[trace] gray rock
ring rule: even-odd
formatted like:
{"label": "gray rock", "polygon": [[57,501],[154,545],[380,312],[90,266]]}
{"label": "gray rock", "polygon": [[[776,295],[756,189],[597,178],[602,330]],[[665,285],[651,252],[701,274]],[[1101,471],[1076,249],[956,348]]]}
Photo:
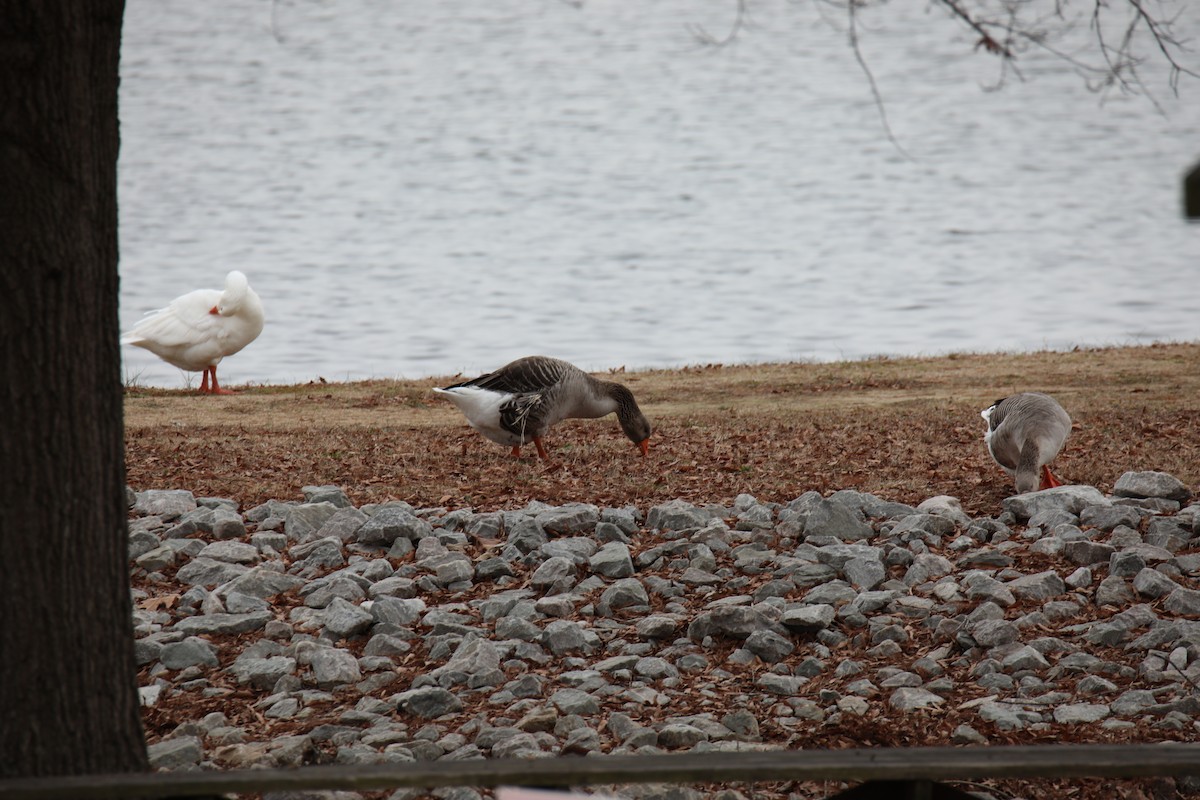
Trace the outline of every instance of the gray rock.
{"label": "gray rock", "polygon": [[874,536],[873,528],[863,519],[861,514],[850,510],[846,506],[823,499],[809,511],[804,527],[804,537],[833,537],[845,542],[865,540]]}
{"label": "gray rock", "polygon": [[409,626],[417,622],[426,612],[426,604],[420,598],[401,598],[389,596],[379,596],[372,601],[369,613],[374,623],[386,623],[398,626]]}
{"label": "gray rock", "polygon": [[467,682],[471,676],[480,676],[499,669],[501,660],[501,651],[491,640],[473,635],[467,635],[463,640],[445,665],[432,671],[430,675],[441,682],[442,676],[447,676],[451,684]]}
{"label": "gray rock", "polygon": [[986,745],[990,742],[988,739],[971,726],[964,723],[957,726],[953,732],[951,738],[951,743],[958,745]]}
{"label": "gray rock", "polygon": [[556,556],[545,561],[536,569],[530,579],[530,585],[539,590],[552,592],[562,592],[572,587],[576,581],[576,569],[571,559],[560,556]]}
{"label": "gray rock", "polygon": [[792,697],[801,695],[804,691],[803,687],[808,683],[809,679],[801,676],[789,676],[772,673],[764,673],[755,681],[755,685],[770,694]]}
{"label": "gray rock", "polygon": [[628,546],[619,540],[607,543],[589,559],[589,566],[594,573],[610,578],[628,578],[634,574],[633,563]]}
{"label": "gray rock", "polygon": [[966,589],[966,596],[971,599],[979,599],[992,602],[1000,606],[1007,607],[1012,605],[1016,602],[1016,598],[1012,590],[1005,584],[982,572],[974,571],[966,573],[961,582]]}
{"label": "gray rock", "polygon": [[1113,714],[1120,716],[1134,716],[1142,713],[1147,709],[1158,704],[1153,692],[1149,690],[1133,689],[1124,692],[1109,705]]}
{"label": "gray rock", "polygon": [[1014,579],[1006,584],[1016,597],[1023,599],[1048,600],[1066,592],[1065,582],[1051,569],[1043,572]]}
{"label": "gray rock", "polygon": [[1132,577],[1146,568],[1146,562],[1138,553],[1130,551],[1116,551],[1111,557],[1109,563],[1109,577]]}
{"label": "gray rock", "polygon": [[317,502],[293,506],[288,512],[285,518],[285,530],[291,540],[299,542],[307,542],[314,538],[323,525],[338,511],[338,507],[329,502]]}
{"label": "gray rock", "polygon": [[305,584],[303,579],[278,572],[264,566],[258,566],[217,587],[216,593],[223,596],[235,593],[263,599],[270,598],[278,594],[299,588]]}
{"label": "gray rock", "polygon": [[243,565],[214,560],[206,557],[194,559],[179,569],[176,574],[177,580],[187,585],[213,587],[230,581],[247,572],[249,568]]}
{"label": "gray rock", "polygon": [[1031,724],[1040,723],[1042,719],[1041,715],[1023,708],[1018,705],[995,702],[986,702],[977,707],[980,717],[996,725],[1000,730],[1021,730]]}
{"label": "gray rock", "polygon": [[952,536],[957,528],[954,519],[936,513],[917,513],[903,518],[891,531],[892,536],[898,537],[905,541],[909,541],[915,538],[935,537],[939,539]]}
{"label": "gray rock", "polygon": [[340,509],[346,508],[352,505],[347,495],[339,486],[327,485],[315,486],[311,485],[302,487],[302,491],[306,503],[329,503]]}
{"label": "gray rock", "polygon": [[709,635],[743,640],[756,631],[773,631],[780,634],[784,633],[783,628],[765,617],[757,609],[741,606],[723,606],[701,613],[694,618],[688,629],[688,636],[692,641],[699,642]]}
{"label": "gray rock", "polygon": [[248,543],[233,541],[217,541],[209,544],[202,548],[197,556],[223,562],[239,564],[253,564],[259,561],[261,557],[256,547]]}
{"label": "gray rock", "polygon": [[1112,711],[1108,704],[1078,703],[1059,706],[1054,709],[1053,716],[1055,722],[1062,724],[1087,724],[1099,722],[1111,715]]}
{"label": "gray rock", "polygon": [[915,586],[949,574],[954,571],[954,565],[946,558],[930,553],[922,553],[915,557],[905,574],[903,581],[906,586]]}
{"label": "gray rock", "polygon": [[815,554],[821,563],[826,564],[841,572],[847,564],[855,559],[878,562],[882,564],[884,559],[883,552],[881,548],[863,544],[854,544],[836,543],[815,548]]}
{"label": "gray rock", "polygon": [[637,621],[636,628],[639,636],[646,639],[665,639],[675,635],[681,625],[681,619],[675,616],[660,614],[653,614]]}
{"label": "gray rock", "polygon": [[770,630],[758,630],[753,632],[746,638],[744,646],[765,662],[773,664],[781,662],[794,651],[795,647],[789,639]]}
{"label": "gray rock", "polygon": [[1123,474],[1114,485],[1114,494],[1118,496],[1140,498],[1161,498],[1183,502],[1187,501],[1191,495],[1190,491],[1184,483],[1168,473],[1153,471],[1135,472],[1131,471]]}
{"label": "gray rock", "polygon": [[450,557],[443,560],[435,568],[435,581],[440,586],[447,587],[471,581],[475,575],[473,563],[467,558],[463,557]]}
{"label": "gray rock", "polygon": [[594,530],[600,518],[600,513],[598,507],[590,504],[572,503],[557,508],[553,508],[536,515],[535,520],[545,531],[562,535],[569,535],[581,533],[589,533]]}
{"label": "gray rock", "polygon": [[880,585],[889,575],[880,559],[856,558],[846,562],[843,568],[843,574],[852,585],[863,590],[870,590]]}
{"label": "gray rock", "polygon": [[314,534],[317,538],[335,538],[345,543],[355,541],[358,537],[359,531],[368,520],[368,516],[356,508],[339,506],[337,510],[327,519]]}
{"label": "gray rock", "polygon": [[599,713],[600,706],[596,699],[586,692],[572,688],[564,688],[553,693],[549,699],[552,704],[563,714],[569,714],[587,715]]}
{"label": "gray rock", "polygon": [[1020,632],[1016,625],[1004,619],[982,620],[975,624],[970,626],[969,631],[972,638],[982,647],[991,648],[1012,643],[1019,640]]}
{"label": "gray rock", "polygon": [[1096,590],[1095,601],[1098,606],[1110,605],[1121,606],[1133,600],[1134,594],[1122,577],[1110,575],[1102,580]]}
{"label": "gray rock", "polygon": [[211,525],[213,536],[219,540],[239,539],[245,536],[247,532],[245,524],[241,516],[236,511],[223,507],[214,509],[214,517]]}
{"label": "gray rock", "polygon": [[1041,670],[1050,667],[1049,662],[1034,648],[1030,646],[1024,646],[1005,657],[1001,662],[1006,672],[1014,672],[1026,670]]}
{"label": "gray rock", "polygon": [[262,629],[270,621],[274,620],[274,614],[269,611],[256,611],[243,614],[213,613],[181,619],[175,623],[174,630],[188,635],[197,634],[207,634],[228,635],[244,633]]}
{"label": "gray rock", "polygon": [[362,633],[369,629],[374,622],[374,616],[367,610],[340,597],[335,597],[321,613],[321,619],[325,630],[339,639],[357,635]]}
{"label": "gray rock", "polygon": [[629,607],[646,606],[649,602],[649,595],[641,582],[635,578],[624,578],[616,581],[603,592],[596,609],[602,616],[611,616],[614,611]]}
{"label": "gray rock", "polygon": [[244,653],[230,666],[229,671],[238,679],[239,683],[248,684],[255,689],[268,690],[275,686],[280,679],[294,673],[297,665],[295,658],[278,655],[267,657],[253,657]]}
{"label": "gray rock", "polygon": [[316,684],[323,689],[331,689],[360,681],[362,677],[358,661],[352,653],[344,649],[330,648],[324,648],[313,653],[310,664]]}
{"label": "gray rock", "polygon": [[455,694],[443,688],[427,686],[402,692],[392,696],[391,701],[398,709],[426,719],[432,719],[462,710],[462,703]]}
{"label": "gray rock", "polygon": [[178,736],[160,741],[147,747],[150,767],[155,770],[176,770],[198,765],[203,757],[203,748],[201,738],[194,736]]}
{"label": "gray rock", "polygon": [[1144,517],[1149,516],[1149,512],[1139,508],[1128,506],[1114,505],[1112,506],[1091,506],[1083,509],[1080,515],[1080,524],[1086,527],[1096,528],[1100,530],[1109,532],[1122,525],[1132,528],[1137,528]]}
{"label": "gray rock", "polygon": [[163,544],[147,551],[136,557],[135,562],[138,567],[148,572],[158,572],[171,566],[176,562],[177,554],[176,549],[168,544]]}
{"label": "gray rock", "polygon": [[413,515],[410,511],[400,507],[381,507],[357,530],[357,542],[368,545],[390,545],[399,538],[404,538],[414,543],[434,534],[430,523]]}
{"label": "gray rock", "polygon": [[583,650],[588,646],[588,639],[582,626],[576,622],[565,620],[555,620],[545,627],[542,637],[542,643],[551,652],[557,655]]}
{"label": "gray rock", "polygon": [[1074,526],[1080,522],[1080,517],[1061,508],[1051,508],[1039,512],[1030,517],[1026,524],[1031,528],[1035,527],[1049,531],[1061,526]]}
{"label": "gray rock", "polygon": [[1088,540],[1077,540],[1064,543],[1062,553],[1065,558],[1072,563],[1083,566],[1088,566],[1108,562],[1116,550],[1112,545]]}
{"label": "gray rock", "polygon": [[793,605],[786,608],[781,616],[780,621],[787,629],[802,633],[813,633],[829,627],[835,618],[835,610],[833,606],[828,604],[813,604],[811,605]]}
{"label": "gray rock", "polygon": [[899,711],[910,711],[943,705],[945,699],[923,688],[907,687],[896,688],[889,698],[889,705]]}
{"label": "gray rock", "polygon": [[634,673],[644,679],[653,681],[668,678],[674,678],[679,676],[679,670],[668,661],[660,657],[639,658],[634,666]]}
{"label": "gray rock", "polygon": [[219,665],[216,646],[207,640],[191,636],[180,641],[164,644],[159,653],[159,659],[166,668],[172,670],[178,670],[193,666],[205,666],[214,667]]}
{"label": "gray rock", "polygon": [[646,524],[648,528],[667,531],[675,531],[702,528],[712,516],[709,511],[697,507],[684,501],[676,499],[651,508],[647,515]]}
{"label": "gray rock", "polygon": [[1132,583],[1134,591],[1141,595],[1153,598],[1163,597],[1180,588],[1178,584],[1162,573],[1152,568],[1146,567],[1139,571],[1134,577]]}
{"label": "gray rock", "polygon": [[1200,591],[1179,587],[1170,592],[1167,596],[1163,608],[1172,613],[1187,616],[1193,616],[1200,615]]}
{"label": "gray rock", "polygon": [[1086,486],[1068,485],[1009,497],[1002,501],[1003,510],[1014,515],[1018,520],[1026,521],[1037,513],[1058,509],[1077,516],[1087,506],[1107,506],[1112,504],[1097,488]]}
{"label": "gray rock", "polygon": [[136,500],[133,506],[133,512],[140,516],[156,516],[165,521],[177,519],[187,513],[194,511],[197,507],[193,493],[185,490],[147,490],[136,494]]}
{"label": "gray rock", "polygon": [[668,723],[658,730],[658,744],[667,749],[675,749],[690,748],[702,741],[708,741],[709,737],[705,732],[691,725],[679,723]]}

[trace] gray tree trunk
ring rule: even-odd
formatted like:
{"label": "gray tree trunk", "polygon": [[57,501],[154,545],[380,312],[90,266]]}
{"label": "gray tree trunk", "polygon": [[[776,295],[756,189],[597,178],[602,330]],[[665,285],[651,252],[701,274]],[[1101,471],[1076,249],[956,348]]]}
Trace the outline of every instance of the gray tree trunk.
{"label": "gray tree trunk", "polygon": [[148,765],[139,714],[128,579],[124,489],[122,388],[120,378],[117,245],[118,67],[124,0],[0,0],[0,616],[0,778],[144,770]]}

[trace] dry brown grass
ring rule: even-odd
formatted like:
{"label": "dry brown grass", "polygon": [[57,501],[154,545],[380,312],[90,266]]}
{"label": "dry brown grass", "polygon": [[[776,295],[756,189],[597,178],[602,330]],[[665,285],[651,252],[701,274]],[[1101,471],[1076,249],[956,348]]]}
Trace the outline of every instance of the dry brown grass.
{"label": "dry brown grass", "polygon": [[428,391],[450,379],[244,388],[236,397],[208,397],[182,391],[129,389],[125,401],[128,482],[135,488],[188,488],[199,495],[231,497],[249,506],[270,498],[297,499],[304,484],[341,485],[357,504],[401,498],[417,506],[515,508],[535,499],[557,504],[572,501],[644,507],[676,496],[697,503],[727,503],[743,491],[765,501],[787,501],[806,491],[853,488],[912,504],[939,493],[960,497],[968,513],[994,513],[1013,487],[983,448],[980,409],[1014,391],[1041,390],[1058,397],[1076,422],[1055,468],[1064,480],[1109,489],[1125,470],[1169,471],[1196,489],[1200,479],[1200,352],[1200,343],[1012,355],[973,355],[835,363],[700,367],[613,375],[630,386],[655,427],[650,458],[640,458],[612,419],[567,421],[546,437],[555,462],[549,466],[530,456],[517,459],[472,431],[454,408]]}

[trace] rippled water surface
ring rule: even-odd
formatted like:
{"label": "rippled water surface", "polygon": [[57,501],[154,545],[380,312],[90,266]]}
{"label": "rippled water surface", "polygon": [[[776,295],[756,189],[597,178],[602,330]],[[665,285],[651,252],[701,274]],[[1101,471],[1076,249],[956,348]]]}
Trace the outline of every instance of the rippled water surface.
{"label": "rippled water surface", "polygon": [[[819,3],[753,2],[750,24],[729,47],[703,47],[696,29],[722,34],[732,21],[736,3],[515,0],[437,3],[129,0],[122,52],[120,218],[123,325],[189,289],[220,286],[228,269],[243,269],[265,302],[269,321],[260,339],[220,366],[223,383],[284,382],[477,373],[533,351],[556,354],[591,369],[1045,348],[1200,339],[1200,228],[1180,218],[1180,179],[1200,157],[1200,81],[1185,81],[1175,98],[1161,69],[1144,72],[1161,109],[1144,98],[1088,93],[1079,75],[1033,52],[1020,57],[1026,79],[991,92],[998,64],[925,4],[895,4],[863,21],[862,44],[902,152],[883,134],[868,82],[849,49],[842,19],[823,17]],[[139,348],[124,347],[125,374],[144,384],[182,386],[182,373]],[[1200,37],[1200,9],[1185,3],[1179,31]]]}

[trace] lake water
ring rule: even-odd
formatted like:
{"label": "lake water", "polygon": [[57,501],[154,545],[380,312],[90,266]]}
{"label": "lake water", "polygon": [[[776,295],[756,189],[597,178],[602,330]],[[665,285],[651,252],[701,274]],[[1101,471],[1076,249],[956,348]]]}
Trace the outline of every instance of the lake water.
{"label": "lake water", "polygon": [[[592,0],[440,0],[434,3],[285,0],[128,0],[122,53],[120,194],[121,314],[124,328],[186,290],[220,286],[228,269],[244,270],[265,303],[269,322],[260,338],[219,368],[223,384],[475,374],[529,353],[555,354],[590,369],[1005,351],[1200,339],[1200,228],[1181,219],[1181,177],[1200,157],[1200,80],[1185,80],[1174,97],[1161,67],[1143,71],[1154,98],[1089,93],[1072,69],[1031,51],[1017,61],[1026,78],[991,92],[1000,67],[938,10],[899,2],[862,18],[861,42],[901,150],[886,138],[868,82],[847,43],[844,20],[819,3],[752,2],[749,26],[727,47],[704,46],[696,30],[722,35],[733,21],[736,2]],[[125,377],[150,385],[182,386],[184,374],[139,348],[123,347]],[[1184,3],[1178,32],[1200,37],[1200,4]]]}

